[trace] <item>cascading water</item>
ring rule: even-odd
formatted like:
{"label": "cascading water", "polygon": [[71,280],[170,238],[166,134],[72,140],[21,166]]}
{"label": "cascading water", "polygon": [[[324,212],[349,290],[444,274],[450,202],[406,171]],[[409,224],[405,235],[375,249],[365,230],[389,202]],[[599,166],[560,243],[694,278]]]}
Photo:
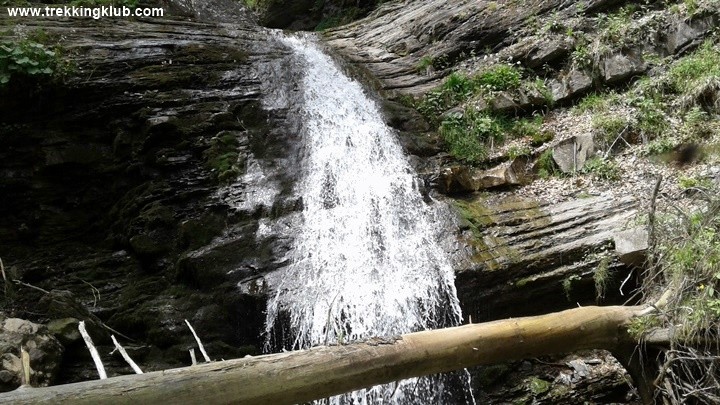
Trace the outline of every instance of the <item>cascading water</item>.
{"label": "cascading water", "polygon": [[[344,75],[330,57],[324,54],[309,37],[279,37],[293,51],[305,70],[299,87],[302,103],[297,109],[300,118],[303,152],[298,194],[302,197],[302,223],[294,243],[292,260],[268,305],[266,325],[269,342],[285,341],[279,344],[288,349],[300,349],[322,344],[351,342],[374,337],[387,337],[415,331],[457,325],[462,319],[453,281],[454,277],[448,259],[436,241],[432,223],[433,209],[424,202],[418,189],[413,171],[391,129],[386,126],[376,103],[366,96],[360,84]],[[451,399],[442,377],[427,377],[360,391],[329,399],[331,403],[371,404],[459,403],[465,400]]]}

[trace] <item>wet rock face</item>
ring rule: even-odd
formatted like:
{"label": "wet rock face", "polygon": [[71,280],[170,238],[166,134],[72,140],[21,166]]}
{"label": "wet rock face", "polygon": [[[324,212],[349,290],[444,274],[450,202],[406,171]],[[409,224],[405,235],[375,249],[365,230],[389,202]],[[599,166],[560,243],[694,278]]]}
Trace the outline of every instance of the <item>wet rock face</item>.
{"label": "wet rock face", "polygon": [[33,386],[46,386],[54,382],[59,371],[64,348],[53,335],[43,326],[26,320],[15,318],[5,318],[0,312],[0,392],[10,391],[20,386],[22,372],[20,348],[28,352],[32,371],[31,382]]}
{"label": "wet rock face", "polygon": [[[480,198],[457,202],[456,206],[466,222],[467,229],[461,238],[467,245],[456,257],[458,295],[465,314],[471,315],[473,320],[479,322],[512,316],[535,315],[573,307],[577,303],[594,305],[593,275],[605,253],[613,244],[614,237],[635,213],[638,204],[630,197],[617,201],[610,197],[596,197],[560,203],[545,202],[510,198],[498,201],[487,201]],[[626,268],[613,255],[609,255],[609,271],[616,272]]]}
{"label": "wet rock face", "polygon": [[[95,377],[84,346],[76,344],[65,327],[68,319],[85,320],[102,353],[110,341],[105,324],[125,336],[118,340],[138,346],[130,352],[143,369],[159,369],[190,364],[187,349],[195,343],[183,320],[187,319],[194,325],[213,358],[230,358],[260,352],[265,291],[240,289],[237,284],[277,268],[275,251],[283,251],[286,242],[271,235],[257,243],[255,237],[261,218],[286,216],[297,208],[289,195],[294,181],[293,163],[295,136],[287,130],[282,108],[267,108],[261,97],[275,78],[270,67],[287,52],[258,27],[240,18],[243,12],[225,15],[232,23],[218,25],[220,8],[196,10],[193,3],[184,9],[195,21],[164,19],[151,21],[27,21],[27,30],[42,28],[52,40],[58,40],[77,70],[66,82],[0,99],[0,137],[4,146],[0,151],[0,191],[4,201],[0,208],[0,244],[7,274],[50,292],[13,285],[12,296],[2,302],[4,311],[38,322],[50,322],[68,349],[59,383]],[[265,166],[265,177],[280,186],[276,204],[258,207],[243,206],[225,195],[230,183],[242,191],[250,180],[245,177],[249,161],[268,157],[285,161],[287,165]],[[107,358],[110,376],[130,371],[115,357]]]}

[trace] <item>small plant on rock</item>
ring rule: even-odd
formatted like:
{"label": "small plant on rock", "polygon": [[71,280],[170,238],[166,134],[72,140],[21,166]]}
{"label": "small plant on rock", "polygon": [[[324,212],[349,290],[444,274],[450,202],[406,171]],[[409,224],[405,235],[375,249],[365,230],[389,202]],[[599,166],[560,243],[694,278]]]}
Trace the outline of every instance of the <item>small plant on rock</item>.
{"label": "small plant on rock", "polygon": [[508,64],[502,64],[496,66],[489,70],[477,76],[474,81],[478,86],[491,91],[503,91],[518,88],[521,83],[521,73],[516,66]]}
{"label": "small plant on rock", "polygon": [[598,179],[612,181],[620,180],[623,171],[620,168],[614,161],[600,157],[593,157],[585,162],[583,169],[583,172],[587,173]]}
{"label": "small plant on rock", "polygon": [[39,43],[28,40],[18,41],[4,41],[0,43],[0,86],[6,85],[13,77],[50,77],[58,72],[58,60],[56,52]]}

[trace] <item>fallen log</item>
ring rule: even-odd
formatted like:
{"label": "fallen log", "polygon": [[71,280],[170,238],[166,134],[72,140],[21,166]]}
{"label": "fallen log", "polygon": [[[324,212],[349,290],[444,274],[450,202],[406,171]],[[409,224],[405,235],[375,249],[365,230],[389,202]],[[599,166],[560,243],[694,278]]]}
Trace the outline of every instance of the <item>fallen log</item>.
{"label": "fallen log", "polygon": [[46,404],[142,404],[146,403],[259,404],[292,404],[305,402],[397,380],[455,370],[477,365],[497,363],[551,354],[559,354],[588,349],[612,350],[628,343],[624,325],[632,318],[642,313],[643,307],[583,307],[545,315],[504,320],[408,334],[389,339],[373,339],[360,343],[319,347],[305,350],[216,362],[188,367],[43,388],[23,388],[0,395],[0,403]]}

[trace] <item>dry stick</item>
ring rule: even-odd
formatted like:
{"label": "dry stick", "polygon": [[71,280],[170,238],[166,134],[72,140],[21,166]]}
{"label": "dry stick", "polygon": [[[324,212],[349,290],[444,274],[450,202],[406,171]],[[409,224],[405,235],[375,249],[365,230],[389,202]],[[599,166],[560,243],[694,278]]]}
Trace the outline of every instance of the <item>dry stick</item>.
{"label": "dry stick", "polygon": [[79,280],[90,287],[92,292],[94,301],[93,303],[93,307],[95,307],[97,303],[97,302],[100,298],[100,291],[95,287],[91,284],[83,280],[78,278]]}
{"label": "dry stick", "polygon": [[617,142],[618,140],[622,139],[627,144],[628,144],[622,136],[627,130],[630,126],[625,126],[615,139],[606,152],[603,157],[603,159],[607,159],[614,146]]}
{"label": "dry stick", "polygon": [[31,374],[30,361],[29,353],[21,346],[21,364],[22,376],[21,386],[25,386],[29,387],[31,386],[30,379]]}
{"label": "dry stick", "polygon": [[190,329],[194,337],[198,344],[200,350],[206,362],[210,362],[211,361],[204,348],[199,338],[190,323],[186,320],[185,321],[187,325]]}
{"label": "dry stick", "polygon": [[122,356],[135,372],[137,374],[143,374],[142,370],[138,367],[136,363],[132,360],[124,348],[119,344],[114,335],[111,335],[111,338],[116,348],[121,354]]}
{"label": "dry stick", "polygon": [[0,259],[0,271],[2,274],[2,275],[4,282],[4,290],[5,296],[7,296],[8,284],[8,282],[4,268],[4,265],[1,258]]}
{"label": "dry stick", "polygon": [[660,175],[657,180],[653,191],[650,210],[648,216],[649,228],[650,226],[648,237],[648,249],[650,253],[648,256],[648,268],[652,270],[650,276],[653,277],[655,272],[652,253],[654,251],[656,242],[655,229],[655,217],[657,197],[663,177],[664,176]]}
{"label": "dry stick", "polygon": [[17,284],[23,286],[37,290],[44,293],[45,294],[50,294],[50,292],[42,288],[25,283],[17,279],[12,280]]}
{"label": "dry stick", "polygon": [[101,380],[107,378],[107,376],[103,365],[98,352],[93,343],[91,338],[86,330],[84,321],[80,321],[78,327],[79,331],[83,338],[94,362]]}
{"label": "dry stick", "polygon": [[191,362],[193,366],[197,365],[197,362],[194,348],[190,348],[189,351],[191,359]]}
{"label": "dry stick", "polygon": [[[118,335],[125,339],[134,342],[137,341],[125,335],[110,327],[104,323],[100,321],[98,321],[102,327],[109,331]],[[25,283],[17,279],[14,279],[13,282],[19,285],[34,289],[39,291],[45,294],[50,294],[50,292],[42,288]]]}

